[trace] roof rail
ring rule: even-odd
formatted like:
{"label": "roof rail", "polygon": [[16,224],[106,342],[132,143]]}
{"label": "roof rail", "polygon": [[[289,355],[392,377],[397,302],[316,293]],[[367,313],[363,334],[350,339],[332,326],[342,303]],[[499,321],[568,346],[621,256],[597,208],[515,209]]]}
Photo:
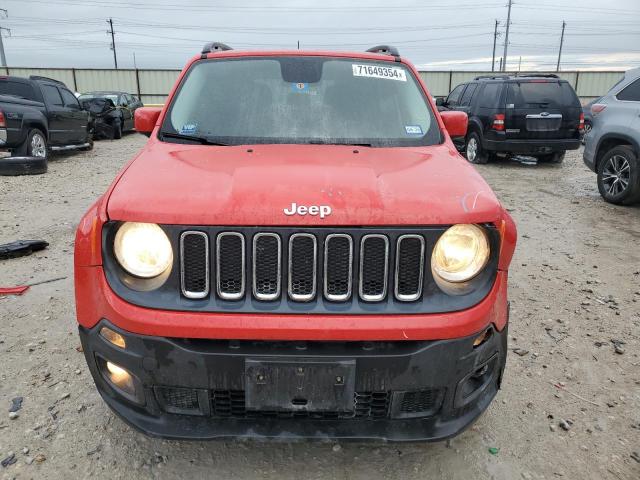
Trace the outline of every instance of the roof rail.
{"label": "roof rail", "polygon": [[508,75],[481,75],[475,77],[474,80],[489,79],[507,79],[511,77]]}
{"label": "roof rail", "polygon": [[383,54],[388,55],[395,56],[393,57],[399,58],[400,56],[399,52],[397,48],[389,45],[380,45],[369,48],[366,52]]}
{"label": "roof rail", "polygon": [[233,49],[229,46],[223,43],[217,42],[210,42],[206,44],[205,44],[203,48],[201,54],[205,55],[209,53],[221,51],[226,51],[231,50]]}
{"label": "roof rail", "polygon": [[560,78],[559,75],[551,73],[525,73],[521,75],[517,73],[516,72],[516,77],[530,77],[551,78]]}
{"label": "roof rail", "polygon": [[47,77],[34,75],[30,75],[29,78],[30,80],[47,81],[61,85],[66,87],[65,83],[59,80]]}

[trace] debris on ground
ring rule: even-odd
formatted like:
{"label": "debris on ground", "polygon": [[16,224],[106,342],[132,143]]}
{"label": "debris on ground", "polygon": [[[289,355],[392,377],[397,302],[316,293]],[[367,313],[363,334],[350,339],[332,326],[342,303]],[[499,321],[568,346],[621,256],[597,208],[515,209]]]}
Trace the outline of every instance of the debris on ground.
{"label": "debris on ground", "polygon": [[499,452],[499,448],[495,447],[489,447],[488,449],[489,453],[493,455],[497,455]]}
{"label": "debris on ground", "polygon": [[20,396],[12,399],[11,402],[12,403],[9,409],[9,412],[15,412],[19,411],[22,407],[22,405],[24,398]]}
{"label": "debris on ground", "polygon": [[15,464],[17,460],[15,455],[13,452],[9,452],[9,455],[0,462],[1,466],[5,468],[13,464]]}
{"label": "debris on ground", "polygon": [[0,245],[0,260],[30,255],[35,252],[45,249],[49,244],[48,242],[41,240],[19,240],[9,243]]}

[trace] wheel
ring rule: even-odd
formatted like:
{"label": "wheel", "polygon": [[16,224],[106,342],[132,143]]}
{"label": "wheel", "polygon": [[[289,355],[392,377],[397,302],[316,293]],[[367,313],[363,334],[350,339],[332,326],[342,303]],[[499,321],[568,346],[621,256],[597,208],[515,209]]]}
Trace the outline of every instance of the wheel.
{"label": "wheel", "polygon": [[486,152],[483,151],[479,135],[475,132],[471,132],[466,138],[465,147],[465,156],[470,163],[479,164],[485,164],[488,162],[489,158]]}
{"label": "wheel", "polygon": [[6,158],[0,159],[0,175],[12,176],[21,175],[32,175],[45,173],[47,170],[47,161],[46,157],[10,157]]}
{"label": "wheel", "polygon": [[592,129],[592,125],[591,122],[587,121],[586,121],[584,125],[584,133],[585,137]]}
{"label": "wheel", "polygon": [[38,129],[32,129],[28,131],[27,137],[24,143],[18,147],[12,150],[12,156],[19,157],[28,157],[47,158],[49,153],[47,144],[46,137],[42,131]]}
{"label": "wheel", "polygon": [[640,167],[638,157],[631,147],[627,146],[617,146],[606,152],[598,164],[597,177],[597,182],[599,191],[604,200],[610,203],[622,205],[623,204],[627,205],[640,201]]}
{"label": "wheel", "polygon": [[121,139],[122,137],[122,124],[120,120],[116,120],[114,124],[113,139]]}

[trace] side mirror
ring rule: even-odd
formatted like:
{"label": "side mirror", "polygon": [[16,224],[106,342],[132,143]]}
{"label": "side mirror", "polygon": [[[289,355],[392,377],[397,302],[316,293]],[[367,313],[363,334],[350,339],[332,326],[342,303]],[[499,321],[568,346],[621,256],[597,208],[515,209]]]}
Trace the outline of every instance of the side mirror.
{"label": "side mirror", "polygon": [[437,107],[441,107],[445,106],[445,99],[441,97],[437,97],[435,103]]}
{"label": "side mirror", "polygon": [[465,112],[457,111],[442,111],[440,114],[446,129],[450,137],[462,137],[466,136],[468,125],[468,117]]}
{"label": "side mirror", "polygon": [[142,107],[135,110],[134,119],[135,130],[149,137],[155,127],[162,109],[155,107]]}

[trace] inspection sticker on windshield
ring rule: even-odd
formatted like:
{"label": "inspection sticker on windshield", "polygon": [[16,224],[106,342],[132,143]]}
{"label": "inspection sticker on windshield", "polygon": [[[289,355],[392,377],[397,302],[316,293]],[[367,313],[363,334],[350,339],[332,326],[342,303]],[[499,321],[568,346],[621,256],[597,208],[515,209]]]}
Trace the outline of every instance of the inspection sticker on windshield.
{"label": "inspection sticker on windshield", "polygon": [[423,133],[422,129],[420,125],[405,125],[405,131],[407,135],[423,135]]}
{"label": "inspection sticker on windshield", "polygon": [[407,82],[405,69],[394,67],[388,67],[373,65],[352,64],[353,76],[368,77],[397,80]]}

